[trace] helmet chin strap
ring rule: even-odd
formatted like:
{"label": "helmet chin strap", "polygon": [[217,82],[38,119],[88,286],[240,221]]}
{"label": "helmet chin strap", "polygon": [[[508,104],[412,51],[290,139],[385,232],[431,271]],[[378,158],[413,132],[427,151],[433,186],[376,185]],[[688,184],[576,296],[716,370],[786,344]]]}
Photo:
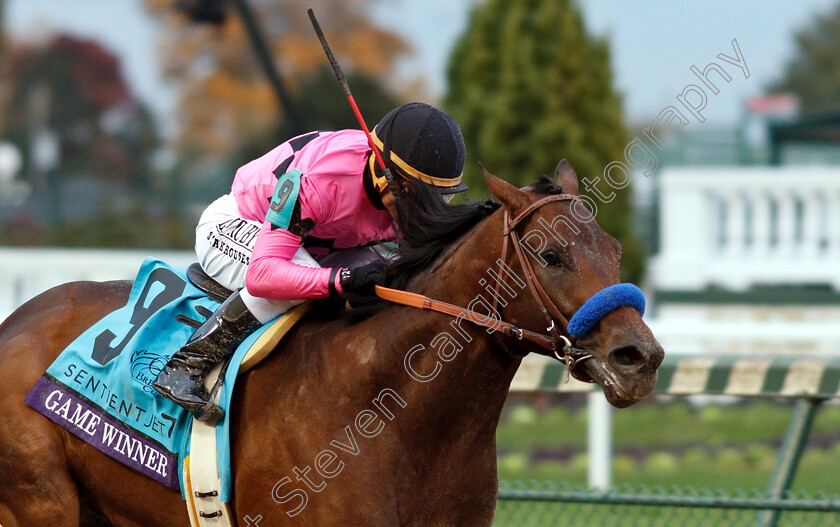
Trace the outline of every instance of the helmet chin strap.
{"label": "helmet chin strap", "polygon": [[[370,173],[371,182],[373,187],[379,196],[383,206],[390,214],[391,211],[385,204],[384,198],[387,190],[391,190],[396,186],[392,186],[383,175],[377,173],[376,169],[377,165],[373,153],[370,153],[368,170]],[[392,213],[391,215],[392,227],[398,239],[402,238],[397,219]],[[399,198],[399,196],[395,195],[395,200]]]}
{"label": "helmet chin strap", "polygon": [[389,184],[386,178],[382,175],[377,173],[376,168],[375,157],[372,152],[369,157],[369,169],[371,174],[372,182],[374,187],[378,192],[381,196],[389,187]]}

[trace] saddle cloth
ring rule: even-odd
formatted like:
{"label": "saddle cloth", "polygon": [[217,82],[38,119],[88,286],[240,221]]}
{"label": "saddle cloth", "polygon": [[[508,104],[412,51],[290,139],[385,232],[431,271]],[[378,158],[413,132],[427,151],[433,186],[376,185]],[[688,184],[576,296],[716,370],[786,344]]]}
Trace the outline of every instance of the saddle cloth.
{"label": "saddle cloth", "polygon": [[[126,305],[104,317],[71,343],[57,358],[26,396],[25,401],[34,409],[107,455],[173,489],[182,491],[183,461],[190,455],[190,435],[194,420],[187,411],[157,393],[150,385],[171,356],[187,341],[195,329],[175,319],[178,314],[200,321],[220,305],[187,280],[185,270],[171,267],[159,260],[147,259],[140,268]],[[235,352],[225,375],[219,402],[226,411],[224,420],[215,427],[221,502],[229,502],[231,498],[229,423],[229,409],[236,378],[241,366],[246,369],[270,352],[285,333],[310,306],[303,304],[283,314],[248,337]]]}

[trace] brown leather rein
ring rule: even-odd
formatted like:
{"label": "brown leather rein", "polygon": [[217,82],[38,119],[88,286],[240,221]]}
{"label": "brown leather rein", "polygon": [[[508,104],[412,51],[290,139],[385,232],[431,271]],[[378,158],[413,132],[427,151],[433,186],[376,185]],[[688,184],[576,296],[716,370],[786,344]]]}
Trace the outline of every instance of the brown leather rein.
{"label": "brown leather rein", "polygon": [[[509,337],[530,342],[545,350],[536,353],[554,358],[566,365],[564,380],[568,381],[570,372],[581,363],[591,358],[592,355],[573,345],[573,338],[567,333],[568,320],[554,304],[537,278],[530,262],[525,255],[516,229],[518,225],[535,211],[550,202],[576,200],[576,196],[568,194],[555,194],[540,199],[530,205],[511,220],[507,210],[504,214],[503,243],[498,275],[504,280],[503,266],[508,256],[509,245],[512,246],[525,275],[525,283],[536,300],[546,324],[546,334],[523,329],[511,323],[501,320],[501,310],[499,306],[499,290],[501,282],[497,281],[492,307],[494,312],[500,314],[498,319],[472,310],[415,293],[393,289],[377,285],[375,289],[378,296],[387,301],[411,307],[439,312],[458,318],[463,318],[479,326],[491,328]],[[528,354],[528,350],[523,353],[508,352],[520,358]]]}

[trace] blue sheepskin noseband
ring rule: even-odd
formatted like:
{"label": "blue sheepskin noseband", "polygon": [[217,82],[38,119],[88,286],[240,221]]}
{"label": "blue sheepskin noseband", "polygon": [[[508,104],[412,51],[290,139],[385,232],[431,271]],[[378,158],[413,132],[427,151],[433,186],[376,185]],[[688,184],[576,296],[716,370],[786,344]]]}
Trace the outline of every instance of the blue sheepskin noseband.
{"label": "blue sheepskin noseband", "polygon": [[642,316],[645,311],[645,299],[643,293],[636,285],[628,283],[621,283],[604,288],[587,300],[569,321],[567,330],[570,335],[576,339],[581,338],[605,316],[619,307],[628,306],[635,308]]}

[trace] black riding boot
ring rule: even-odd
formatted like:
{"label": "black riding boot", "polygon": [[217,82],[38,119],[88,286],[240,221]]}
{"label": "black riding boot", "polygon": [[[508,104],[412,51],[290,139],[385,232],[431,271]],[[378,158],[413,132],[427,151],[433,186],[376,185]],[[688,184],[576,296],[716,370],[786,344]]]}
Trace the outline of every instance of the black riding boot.
{"label": "black riding boot", "polygon": [[203,421],[214,422],[224,416],[224,411],[217,405],[210,401],[210,395],[204,384],[205,377],[216,364],[230,357],[241,342],[261,325],[245,305],[237,291],[232,294],[194,333],[183,347],[176,352],[158,376],[152,387],[161,394],[194,414],[196,418]]}

